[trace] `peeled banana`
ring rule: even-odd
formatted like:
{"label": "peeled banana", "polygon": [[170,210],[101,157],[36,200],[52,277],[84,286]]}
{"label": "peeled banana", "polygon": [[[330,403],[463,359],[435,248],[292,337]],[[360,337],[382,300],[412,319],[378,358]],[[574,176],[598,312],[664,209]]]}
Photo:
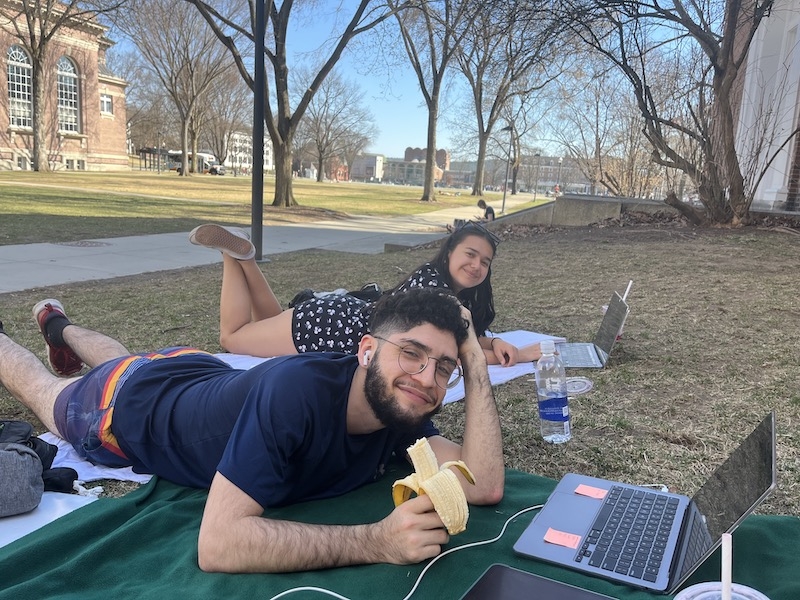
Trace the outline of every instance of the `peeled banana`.
{"label": "peeled banana", "polygon": [[468,506],[465,494],[456,475],[449,467],[457,467],[471,484],[475,483],[474,476],[463,461],[448,461],[439,466],[435,455],[427,439],[423,438],[416,441],[407,451],[415,469],[414,473],[394,483],[392,489],[394,504],[398,506],[410,498],[412,492],[419,494],[427,494],[431,499],[437,513],[452,536],[465,530],[469,515]]}

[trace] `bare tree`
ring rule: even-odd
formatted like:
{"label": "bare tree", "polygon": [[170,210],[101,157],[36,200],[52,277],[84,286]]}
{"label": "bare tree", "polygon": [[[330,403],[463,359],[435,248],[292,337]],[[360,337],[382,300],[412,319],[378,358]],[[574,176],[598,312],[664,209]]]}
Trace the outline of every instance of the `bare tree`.
{"label": "bare tree", "polygon": [[372,142],[378,134],[378,129],[375,127],[365,133],[353,132],[344,139],[341,150],[341,156],[348,168],[348,177],[352,180],[352,171],[355,161]]}
{"label": "bare tree", "polygon": [[541,81],[542,77],[537,69],[531,69],[527,74],[512,83],[511,91],[500,118],[510,124],[499,131],[493,132],[490,139],[489,153],[493,152],[496,159],[509,166],[509,174],[511,183],[509,192],[513,195],[517,193],[519,178],[522,170],[525,153],[533,149],[530,153],[536,152],[540,146],[545,118],[551,111],[554,103],[549,92],[551,86],[532,83],[528,80]]}
{"label": "bare tree", "polygon": [[35,171],[49,172],[51,168],[48,158],[45,112],[46,73],[52,70],[55,60],[50,51],[53,40],[59,36],[64,28],[82,28],[96,24],[98,15],[115,10],[123,4],[124,0],[104,4],[84,2],[77,0],[21,0],[4,4],[7,11],[0,25],[3,29],[18,39],[31,58],[31,88],[32,96],[31,125],[33,138],[32,159],[32,166]]}
{"label": "bare tree", "polygon": [[561,81],[558,92],[558,109],[550,120],[553,137],[561,143],[573,159],[573,163],[590,182],[590,193],[597,194],[601,185],[615,196],[641,196],[649,186],[649,180],[657,169],[650,157],[650,146],[642,131],[642,118],[634,97],[619,71],[610,66],[594,52],[585,53]]}
{"label": "bare tree", "polygon": [[418,0],[403,9],[396,0],[387,0],[390,7],[394,9],[406,53],[417,78],[428,112],[426,159],[421,201],[435,201],[435,182],[437,130],[442,89],[452,59],[467,32],[470,21],[481,9],[481,3],[457,0]]}
{"label": "bare tree", "polygon": [[145,3],[133,4],[117,16],[116,24],[135,44],[147,68],[159,81],[170,97],[180,118],[180,137],[182,156],[181,175],[189,176],[189,151],[196,159],[197,139],[203,116],[203,110],[207,105],[207,93],[214,81],[233,67],[224,46],[220,44],[197,12],[190,6],[165,0],[149,0]]}
{"label": "bare tree", "polygon": [[143,65],[140,54],[134,47],[128,50],[118,50],[108,55],[108,67],[129,84],[126,90],[126,113],[129,136],[134,148],[139,149],[147,147],[154,148],[158,146],[166,148],[177,147],[178,143],[179,121],[169,96],[155,75]]}
{"label": "bare tree", "polygon": [[[644,121],[644,132],[652,148],[653,160],[664,167],[686,173],[696,189],[705,211],[683,202],[674,189],[667,194],[666,202],[698,224],[710,222],[735,226],[747,221],[755,190],[747,182],[735,145],[738,92],[751,42],[760,24],[772,9],[773,0],[713,0],[703,3],[658,2],[649,0],[589,0],[583,3],[567,0],[563,5],[565,23],[590,46],[599,51],[624,74],[634,93]],[[672,64],[674,70],[667,82],[659,80],[665,64]]]}
{"label": "bare tree", "polygon": [[[338,61],[350,40],[371,29],[391,16],[385,5],[371,0],[361,0],[352,8],[341,33],[332,33],[331,37],[321,43],[326,49],[332,47],[312,81],[299,97],[296,104],[292,107],[287,52],[287,35],[294,2],[287,0],[281,3],[273,1],[267,2],[268,35],[272,46],[265,49],[266,58],[272,70],[272,90],[267,89],[265,97],[273,99],[275,106],[269,101],[265,107],[265,121],[274,149],[276,172],[274,206],[289,206],[296,205],[292,190],[292,156],[295,136],[299,122],[303,117],[311,100]],[[230,14],[224,7],[200,0],[184,0],[197,8],[217,36],[227,47],[234,59],[240,74],[249,87],[254,88],[254,78],[249,71],[242,48],[238,46],[236,36],[240,36],[251,44],[254,40],[255,22],[254,0],[249,0],[250,20],[245,22]],[[338,26],[339,17],[346,9],[340,8],[341,12],[332,19]]]}
{"label": "bare tree", "polygon": [[[375,132],[374,117],[363,102],[364,94],[355,82],[347,80],[334,69],[321,85],[317,93],[310,103],[301,125],[319,168],[317,176],[318,181],[322,181],[325,176],[331,176],[326,167],[332,158],[339,157],[344,161],[344,153],[348,145],[352,145],[353,139],[362,140],[371,138]],[[311,73],[307,72],[298,74],[298,78],[309,77]]]}
{"label": "bare tree", "polygon": [[[557,66],[562,63],[552,60],[561,38],[555,34],[559,24],[553,20],[549,2],[511,3],[497,4],[493,10],[476,10],[469,22],[456,54],[460,71],[467,80],[471,94],[476,123],[478,150],[476,172],[471,195],[482,195],[484,187],[484,169],[488,143],[494,128],[505,112],[512,110],[508,106],[515,96],[527,96],[556,79],[560,70]],[[519,166],[519,138],[516,137],[514,180]]]}
{"label": "bare tree", "polygon": [[246,86],[235,70],[231,68],[214,81],[207,94],[207,105],[209,109],[206,125],[201,134],[202,138],[220,162],[224,163],[228,156],[232,134],[237,131],[247,130],[251,129],[253,97],[252,91]]}

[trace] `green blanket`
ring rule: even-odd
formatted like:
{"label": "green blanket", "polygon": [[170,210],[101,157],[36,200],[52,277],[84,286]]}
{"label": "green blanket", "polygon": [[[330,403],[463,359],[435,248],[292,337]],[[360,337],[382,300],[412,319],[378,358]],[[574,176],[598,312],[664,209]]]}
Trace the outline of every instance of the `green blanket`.
{"label": "green blanket", "polygon": [[[155,480],[121,499],[101,499],[54,522],[0,550],[0,600],[79,598],[83,600],[114,598],[158,599],[175,598],[209,599],[230,598],[266,599],[295,586],[324,587],[354,600],[402,599],[410,590],[425,564],[410,566],[374,565],[281,575],[234,575],[201,573],[196,564],[196,541],[206,493]],[[592,589],[620,599],[641,600],[653,595],[515,556],[511,547],[535,513],[529,512],[516,518],[498,542],[453,553],[434,563],[412,598],[457,599],[490,564],[499,562]],[[734,580],[761,590],[773,600],[795,600],[800,598],[800,557],[795,547],[800,535],[800,519],[794,517],[756,516],[748,518],[734,535]],[[378,520],[392,511],[390,484],[406,471],[399,465],[379,482],[337,499],[308,503],[266,512],[267,516],[319,523],[358,523]],[[508,470],[505,499],[495,507],[472,507],[468,531],[452,538],[449,548],[497,536],[507,518],[523,508],[544,502],[556,483],[552,480]],[[719,551],[692,578],[691,583],[719,579]],[[288,597],[313,599],[329,597],[315,592],[299,592]]]}

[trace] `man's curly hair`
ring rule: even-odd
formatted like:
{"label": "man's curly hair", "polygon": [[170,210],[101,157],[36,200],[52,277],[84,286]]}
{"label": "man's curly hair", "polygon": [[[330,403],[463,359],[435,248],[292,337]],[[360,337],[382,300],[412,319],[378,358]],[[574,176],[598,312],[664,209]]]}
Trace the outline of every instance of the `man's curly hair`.
{"label": "man's curly hair", "polygon": [[370,317],[369,328],[371,333],[379,335],[389,335],[393,333],[407,331],[419,325],[430,324],[443,331],[452,333],[458,346],[466,340],[468,333],[468,322],[463,318],[458,300],[449,290],[437,288],[413,288],[408,290],[382,296],[376,303]]}

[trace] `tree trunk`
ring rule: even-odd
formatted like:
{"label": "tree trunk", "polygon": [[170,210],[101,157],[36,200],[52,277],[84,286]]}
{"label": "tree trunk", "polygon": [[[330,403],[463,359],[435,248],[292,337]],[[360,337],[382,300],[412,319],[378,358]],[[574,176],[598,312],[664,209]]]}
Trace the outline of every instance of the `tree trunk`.
{"label": "tree trunk", "polygon": [[421,201],[436,202],[435,180],[436,164],[436,130],[438,118],[438,95],[435,91],[431,98],[431,102],[428,108],[428,126],[426,156],[426,161],[424,173],[424,186]]}
{"label": "tree trunk", "polygon": [[321,150],[318,154],[318,169],[317,174],[316,181],[320,183],[324,181],[324,176],[325,172],[324,165],[325,155]]}
{"label": "tree trunk", "polygon": [[40,172],[51,172],[51,167],[48,154],[46,135],[47,120],[45,116],[45,98],[43,81],[44,73],[43,60],[34,57],[31,77],[32,97],[32,133],[33,143],[32,154],[33,170]]}
{"label": "tree trunk", "polygon": [[197,174],[198,173],[203,174],[203,167],[202,160],[199,160],[198,153],[198,141],[196,132],[193,131],[191,135],[191,145],[192,163],[190,168],[190,172]]}
{"label": "tree trunk", "polygon": [[515,164],[512,166],[511,173],[511,180],[512,180],[510,192],[511,195],[517,195],[517,183],[519,170],[519,166],[515,160]]}
{"label": "tree trunk", "polygon": [[292,183],[292,154],[284,143],[280,146],[275,148],[275,194],[272,206],[279,207],[289,207],[298,205],[293,196]]}
{"label": "tree trunk", "polygon": [[718,161],[719,167],[723,170],[724,176],[727,209],[730,224],[736,226],[741,225],[748,220],[751,201],[746,197],[741,165],[736,151],[735,140],[735,124],[731,102],[732,94],[730,90],[733,79],[737,71],[731,68],[725,77],[715,80],[719,100],[714,104],[715,116],[711,123],[710,130],[712,145],[712,156]]}
{"label": "tree trunk", "polygon": [[189,124],[187,119],[183,119],[181,130],[181,148],[182,152],[181,163],[181,171],[180,176],[187,177],[189,176],[188,143],[189,132],[188,134]]}
{"label": "tree trunk", "polygon": [[485,187],[485,174],[486,150],[488,135],[480,134],[479,137],[479,141],[478,156],[476,166],[475,180],[473,184],[472,193],[473,196],[483,196],[483,191]]}
{"label": "tree trunk", "polygon": [[703,214],[694,207],[680,200],[674,192],[669,192],[664,200],[666,204],[674,208],[685,217],[694,225],[700,226],[705,224],[706,220]]}

